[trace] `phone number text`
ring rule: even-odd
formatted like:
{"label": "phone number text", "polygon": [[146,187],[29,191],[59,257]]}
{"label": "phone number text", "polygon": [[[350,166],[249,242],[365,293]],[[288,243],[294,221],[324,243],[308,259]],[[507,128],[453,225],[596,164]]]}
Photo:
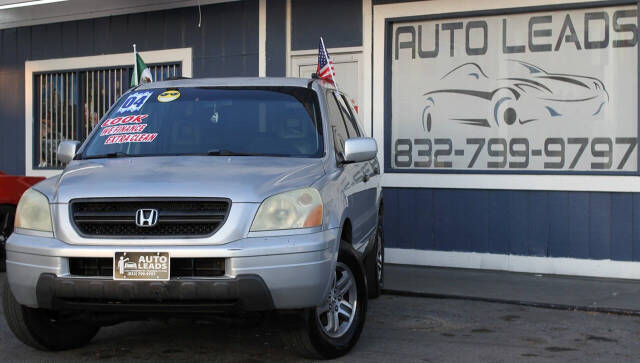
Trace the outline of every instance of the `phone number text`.
{"label": "phone number text", "polygon": [[455,168],[496,169],[529,169],[530,162],[536,159],[542,159],[544,169],[575,169],[581,160],[587,158],[587,165],[590,170],[624,169],[637,145],[637,137],[596,137],[592,138],[582,137],[550,137],[545,139],[541,148],[534,148],[528,138],[466,138],[465,145],[455,145],[451,138],[418,139],[395,139],[393,147],[393,160],[396,168],[454,168],[455,160]]}

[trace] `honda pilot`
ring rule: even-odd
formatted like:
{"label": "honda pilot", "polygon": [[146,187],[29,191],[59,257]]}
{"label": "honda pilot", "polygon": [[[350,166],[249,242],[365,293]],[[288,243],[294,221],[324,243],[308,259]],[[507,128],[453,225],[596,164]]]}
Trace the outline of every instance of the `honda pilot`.
{"label": "honda pilot", "polygon": [[122,96],[101,119],[84,142],[64,141],[59,145],[57,157],[68,165],[60,175],[40,182],[25,192],[16,209],[15,230],[6,243],[8,283],[4,284],[3,303],[7,324],[20,341],[40,350],[64,350],[86,345],[101,327],[130,319],[163,315],[269,312],[294,318],[295,323],[282,331],[287,343],[306,358],[333,358],[345,354],[356,344],[364,324],[368,298],[379,296],[383,282],[384,244],[382,223],[383,209],[376,141],[367,137],[349,98],[328,82],[316,79],[262,78],[231,78],[160,81],[135,87]]}

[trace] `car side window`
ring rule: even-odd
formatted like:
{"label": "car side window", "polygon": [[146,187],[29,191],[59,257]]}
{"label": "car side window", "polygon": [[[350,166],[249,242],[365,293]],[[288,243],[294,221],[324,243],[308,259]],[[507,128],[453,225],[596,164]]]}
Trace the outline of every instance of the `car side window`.
{"label": "car side window", "polygon": [[336,94],[339,102],[340,108],[344,116],[345,121],[347,128],[348,136],[351,138],[361,137],[362,136],[359,131],[356,125],[356,117],[352,112],[349,106],[349,102],[345,96],[343,95]]}
{"label": "car side window", "polygon": [[328,112],[329,110],[330,123],[334,141],[335,152],[344,154],[344,142],[348,139],[348,135],[340,108],[332,91],[326,93]]}
{"label": "car side window", "polygon": [[346,100],[354,120],[354,124],[360,138],[361,137],[366,137],[366,133],[364,130],[361,120],[358,115],[355,108],[356,106],[352,103],[354,102],[348,102],[349,99],[347,95],[344,95],[345,100]]}

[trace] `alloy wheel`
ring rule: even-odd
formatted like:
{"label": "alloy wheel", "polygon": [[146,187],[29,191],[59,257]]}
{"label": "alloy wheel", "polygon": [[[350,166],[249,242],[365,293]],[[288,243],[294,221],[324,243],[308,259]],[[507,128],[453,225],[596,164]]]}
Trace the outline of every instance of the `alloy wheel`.
{"label": "alloy wheel", "polygon": [[349,329],[353,323],[357,307],[357,287],[355,278],[352,272],[348,266],[341,262],[337,262],[333,283],[326,300],[324,304],[316,308],[316,315],[324,333],[333,338],[337,338],[343,336]]}

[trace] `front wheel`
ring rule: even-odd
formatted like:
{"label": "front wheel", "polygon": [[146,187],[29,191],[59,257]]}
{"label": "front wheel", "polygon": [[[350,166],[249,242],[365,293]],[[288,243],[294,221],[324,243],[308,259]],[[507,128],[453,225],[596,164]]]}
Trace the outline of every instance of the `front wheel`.
{"label": "front wheel", "polygon": [[331,288],[325,301],[318,307],[305,310],[302,315],[301,324],[293,329],[288,329],[285,333],[285,339],[287,344],[305,358],[318,359],[332,359],[345,355],[357,342],[364,325],[367,303],[367,295],[365,278],[362,266],[352,253],[341,253],[336,264],[335,272]]}
{"label": "front wheel", "polygon": [[77,348],[85,345],[97,334],[99,327],[79,321],[74,321],[68,316],[52,311],[31,308],[20,305],[11,292],[8,282],[5,277],[2,299],[5,317],[9,328],[22,343],[39,350],[52,350],[56,351]]}

